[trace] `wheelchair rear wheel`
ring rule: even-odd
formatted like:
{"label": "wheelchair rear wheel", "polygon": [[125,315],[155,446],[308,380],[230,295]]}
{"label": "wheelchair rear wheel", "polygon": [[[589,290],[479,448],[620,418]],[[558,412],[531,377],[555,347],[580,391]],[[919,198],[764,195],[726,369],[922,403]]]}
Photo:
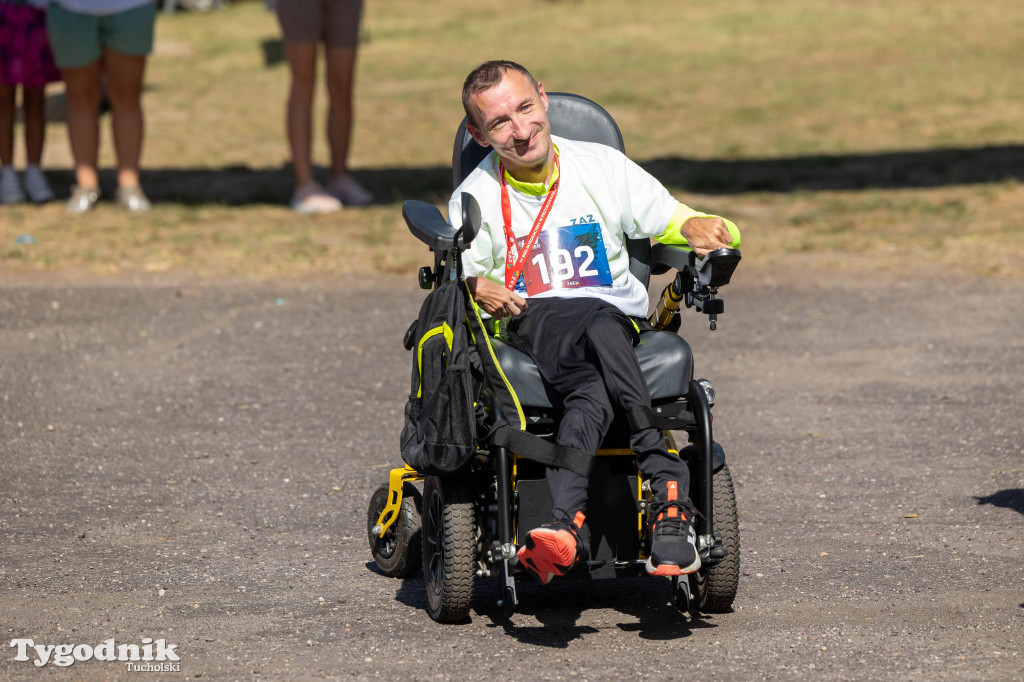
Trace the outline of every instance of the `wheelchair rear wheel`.
{"label": "wheelchair rear wheel", "polygon": [[402,486],[402,501],[397,518],[381,538],[372,530],[388,502],[389,494],[389,486],[385,484],[379,487],[371,498],[367,514],[367,530],[370,549],[374,560],[383,573],[389,577],[406,578],[413,576],[419,569],[422,562],[421,539],[421,518],[422,499],[420,493],[412,484],[407,482]]}
{"label": "wheelchair rear wheel", "polygon": [[713,514],[715,529],[721,533],[722,547],[728,554],[719,562],[699,571],[695,576],[695,598],[697,607],[702,611],[709,613],[723,613],[729,611],[737,593],[739,577],[740,543],[736,500],[732,479],[727,465],[723,465],[721,469],[713,474]]}
{"label": "wheelchair rear wheel", "polygon": [[468,616],[471,604],[476,570],[476,551],[477,545],[474,494],[470,481],[453,478],[442,479],[432,476],[427,478],[424,485],[423,529],[423,563],[428,615],[438,622],[463,622]]}

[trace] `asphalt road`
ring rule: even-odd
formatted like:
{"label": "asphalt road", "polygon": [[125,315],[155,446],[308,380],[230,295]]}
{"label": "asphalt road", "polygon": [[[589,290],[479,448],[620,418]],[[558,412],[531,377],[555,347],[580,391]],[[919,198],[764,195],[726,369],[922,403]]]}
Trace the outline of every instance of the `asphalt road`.
{"label": "asphalt road", "polygon": [[[1024,281],[911,276],[891,281],[854,273],[741,270],[724,293],[726,312],[714,334],[691,312],[683,330],[697,354],[697,371],[718,386],[715,426],[736,480],[742,539],[742,576],[734,611],[693,623],[672,611],[668,581],[653,578],[521,587],[522,609],[505,623],[489,584],[481,587],[468,625],[436,625],[425,615],[422,578],[400,581],[375,573],[365,538],[366,505],[371,492],[399,462],[397,448],[410,361],[400,341],[422,298],[412,279],[297,285],[115,281],[58,285],[6,283],[0,290],[0,621],[5,636],[0,676],[16,679],[523,679],[1021,680],[1024,662]],[[95,646],[113,637],[117,645],[163,639],[179,657],[177,672],[129,672],[124,663],[91,660],[64,667],[19,661],[12,640]]]}

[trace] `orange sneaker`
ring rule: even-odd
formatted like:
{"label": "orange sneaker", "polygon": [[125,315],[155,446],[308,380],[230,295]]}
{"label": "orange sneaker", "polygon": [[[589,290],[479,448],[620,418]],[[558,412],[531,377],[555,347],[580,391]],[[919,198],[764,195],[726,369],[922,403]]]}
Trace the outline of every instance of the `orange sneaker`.
{"label": "orange sneaker", "polygon": [[548,584],[554,577],[565,575],[587,551],[579,533],[585,520],[585,515],[581,512],[577,512],[572,524],[558,521],[533,529],[528,533],[525,543],[517,553],[518,561],[543,584]]}

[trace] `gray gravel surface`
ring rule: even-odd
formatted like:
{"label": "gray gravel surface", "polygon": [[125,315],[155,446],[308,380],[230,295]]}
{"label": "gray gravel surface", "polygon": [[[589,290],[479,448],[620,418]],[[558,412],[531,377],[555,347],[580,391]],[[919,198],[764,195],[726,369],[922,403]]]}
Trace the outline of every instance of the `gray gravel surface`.
{"label": "gray gravel surface", "polygon": [[[299,286],[182,281],[7,285],[0,288],[0,623],[5,636],[0,676],[15,679],[484,679],[691,679],[1020,680],[1024,645],[1024,282],[915,276],[889,281],[848,274],[787,275],[743,267],[723,294],[727,309],[714,333],[691,311],[683,329],[697,356],[697,371],[718,386],[715,426],[736,480],[742,539],[742,575],[734,612],[691,622],[672,611],[668,581],[654,578],[521,586],[522,609],[507,623],[501,618],[491,585],[481,584],[469,624],[436,625],[425,614],[422,578],[391,580],[373,570],[365,534],[367,499],[394,465],[411,360],[400,343],[423,295],[409,278]],[[13,638],[51,644],[140,643],[144,636],[176,645],[181,671],[151,675],[127,671],[124,664],[92,660],[61,668],[16,661]]]}

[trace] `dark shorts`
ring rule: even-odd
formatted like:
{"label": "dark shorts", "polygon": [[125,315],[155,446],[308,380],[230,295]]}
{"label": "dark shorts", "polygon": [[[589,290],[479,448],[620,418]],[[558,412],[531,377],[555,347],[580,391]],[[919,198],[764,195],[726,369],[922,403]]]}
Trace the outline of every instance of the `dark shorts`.
{"label": "dark shorts", "polygon": [[57,64],[61,69],[78,68],[87,66],[99,60],[105,47],[129,56],[145,56],[152,52],[156,14],[156,3],[148,3],[129,10],[109,15],[94,15],[82,14],[68,10],[55,2],[48,6],[47,21],[49,38]]}
{"label": "dark shorts", "polygon": [[277,14],[282,30],[284,43],[323,42],[329,48],[355,48],[358,41],[359,27],[363,4],[362,0],[277,0]]}

